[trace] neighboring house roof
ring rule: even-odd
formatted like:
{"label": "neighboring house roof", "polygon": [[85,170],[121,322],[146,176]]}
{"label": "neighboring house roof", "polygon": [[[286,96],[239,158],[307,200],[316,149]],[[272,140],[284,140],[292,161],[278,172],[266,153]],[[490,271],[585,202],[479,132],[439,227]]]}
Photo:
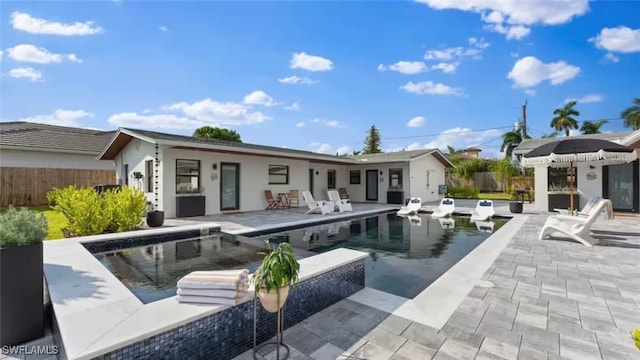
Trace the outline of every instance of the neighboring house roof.
{"label": "neighboring house roof", "polygon": [[10,148],[75,153],[83,153],[95,155],[99,154],[102,150],[109,142],[115,131],[106,131],[58,126],[16,121],[18,122],[0,122],[0,147],[5,148]]}
{"label": "neighboring house roof", "polygon": [[640,148],[640,130],[637,130],[631,133],[623,139],[622,138],[621,144],[627,146],[635,148]]}
{"label": "neighboring house roof", "polygon": [[[525,139],[514,149],[514,154],[519,155],[523,155],[540,146],[549,143],[562,140],[567,137],[551,137],[553,138]],[[571,136],[571,138],[587,138],[600,139],[607,140],[620,143],[623,139],[631,134],[630,132],[612,132],[610,133],[593,134],[585,135],[579,135]]]}
{"label": "neighboring house roof", "polygon": [[482,151],[482,149],[476,146],[471,146],[473,147],[469,147],[465,149],[463,150],[465,151]]}
{"label": "neighboring house roof", "polygon": [[[303,159],[319,162],[324,162],[346,164],[357,164],[363,161],[356,157],[328,155],[307,151],[262,145],[232,142],[214,139],[195,138],[190,136],[170,134],[146,130],[127,128],[120,128],[105,147],[97,158],[104,160],[113,160],[134,137],[150,142],[182,149],[205,150],[233,153]],[[434,152],[434,156],[443,158],[447,163],[453,166],[438,150],[420,150],[421,155]],[[403,159],[395,161],[409,161],[412,157],[407,159],[407,154],[402,154]],[[414,151],[387,153],[383,155],[405,153],[414,153]],[[388,161],[374,161],[378,162],[390,162]]]}
{"label": "neighboring house roof", "polygon": [[431,154],[437,159],[446,167],[454,167],[453,163],[450,162],[448,158],[437,149],[426,149],[422,150],[406,150],[393,152],[372,154],[365,154],[350,157],[364,163],[384,163],[403,162],[407,162],[420,157]]}

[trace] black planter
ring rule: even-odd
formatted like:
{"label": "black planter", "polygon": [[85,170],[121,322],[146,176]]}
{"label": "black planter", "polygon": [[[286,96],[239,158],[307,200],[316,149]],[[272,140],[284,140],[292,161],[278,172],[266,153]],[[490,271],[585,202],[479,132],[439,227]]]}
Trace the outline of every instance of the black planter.
{"label": "black planter", "polygon": [[205,196],[177,196],[176,199],[176,218],[188,217],[203,216],[205,215],[206,207]]}
{"label": "black planter", "polygon": [[32,245],[0,248],[0,346],[9,346],[21,344],[44,336],[43,253],[43,245],[41,243]]}
{"label": "black planter", "polygon": [[523,211],[523,203],[521,202],[517,202],[511,202],[510,205],[510,212],[513,213],[522,213]]}
{"label": "black planter", "polygon": [[[570,209],[570,203],[571,199],[569,194],[564,194],[560,193],[558,194],[548,194],[548,211],[551,212],[556,211],[553,209]],[[574,209],[580,209],[580,198],[579,194],[573,194],[574,205]]]}
{"label": "black planter", "polygon": [[164,221],[164,211],[151,211],[147,213],[147,219],[146,219],[148,227],[159,227],[163,225]]}

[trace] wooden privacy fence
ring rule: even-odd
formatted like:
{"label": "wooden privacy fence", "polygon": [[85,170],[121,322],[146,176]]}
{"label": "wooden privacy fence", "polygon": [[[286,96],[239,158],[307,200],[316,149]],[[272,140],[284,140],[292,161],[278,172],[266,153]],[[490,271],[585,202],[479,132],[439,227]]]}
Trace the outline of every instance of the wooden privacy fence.
{"label": "wooden privacy fence", "polygon": [[112,170],[74,169],[48,168],[26,168],[0,167],[0,207],[17,206],[27,206],[48,205],[47,193],[54,188],[60,188],[72,185],[80,187],[91,187],[97,185],[116,183],[116,172]]}
{"label": "wooden privacy fence", "polygon": [[520,176],[518,177],[513,177],[507,178],[506,182],[507,186],[507,189],[516,188],[523,188],[528,187],[533,190],[535,189],[534,183],[535,185],[534,177],[532,176]]}

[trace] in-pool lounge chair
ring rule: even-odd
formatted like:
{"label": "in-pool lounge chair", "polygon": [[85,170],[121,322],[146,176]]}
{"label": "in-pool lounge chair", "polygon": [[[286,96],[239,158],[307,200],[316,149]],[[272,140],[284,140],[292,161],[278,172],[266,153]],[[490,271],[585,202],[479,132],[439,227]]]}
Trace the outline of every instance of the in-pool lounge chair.
{"label": "in-pool lounge chair", "polygon": [[454,199],[450,198],[443,198],[440,203],[438,207],[432,212],[431,217],[434,218],[439,218],[448,217],[452,215],[455,210],[455,203]]}
{"label": "in-pool lounge chair", "polygon": [[472,213],[470,221],[486,221],[491,219],[495,215],[495,211],[493,205],[493,200],[479,200],[475,208]]}
{"label": "in-pool lounge chair", "polygon": [[409,220],[411,226],[421,226],[422,222],[422,218],[420,216],[416,215],[409,215],[405,217]]}
{"label": "in-pool lounge chair", "polygon": [[539,239],[543,240],[550,237],[565,237],[581,243],[586,246],[591,246],[597,244],[598,240],[593,238],[590,233],[590,229],[593,224],[605,209],[609,218],[612,218],[612,205],[610,200],[601,198],[594,205],[588,216],[555,215],[552,215],[548,217],[539,234]]}
{"label": "in-pool lounge chair", "polygon": [[494,228],[495,224],[493,221],[475,221],[475,223],[477,230],[482,232],[489,233],[493,233]]}
{"label": "in-pool lounge chair", "polygon": [[339,194],[338,191],[334,190],[329,190],[328,192],[329,200],[333,202],[335,207],[336,205],[338,208],[339,212],[351,212],[352,210],[352,206],[349,199],[342,199]]}
{"label": "in-pool lounge chair", "polygon": [[315,201],[312,194],[308,191],[303,191],[303,198],[307,205],[309,209],[308,214],[316,213],[320,212],[324,215],[325,214],[332,213],[334,205],[331,201]]}
{"label": "in-pool lounge chair", "polygon": [[407,206],[402,206],[399,211],[398,209],[397,215],[413,215],[418,214],[419,211],[422,206],[422,201],[420,197],[411,197]]}
{"label": "in-pool lounge chair", "polygon": [[455,220],[452,218],[438,218],[438,221],[440,225],[443,229],[454,229],[455,227]]}

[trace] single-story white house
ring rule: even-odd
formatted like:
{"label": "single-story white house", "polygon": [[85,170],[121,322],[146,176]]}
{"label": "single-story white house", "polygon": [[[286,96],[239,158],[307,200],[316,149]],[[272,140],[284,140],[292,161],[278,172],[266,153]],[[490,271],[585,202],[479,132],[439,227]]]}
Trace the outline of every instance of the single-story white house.
{"label": "single-story white house", "polygon": [[[621,212],[640,213],[640,196],[639,185],[640,181],[639,160],[625,164],[605,166],[594,163],[585,163],[577,164],[576,168],[575,185],[581,195],[577,195],[579,203],[577,207],[581,209],[590,197],[601,196],[610,199],[615,211]],[[535,209],[542,211],[551,211],[555,208],[568,208],[569,198],[568,192],[567,169],[557,169],[540,166],[534,169],[535,195]],[[633,132],[620,132],[585,135],[576,135],[575,138],[592,138],[612,141],[633,148],[640,156],[640,130]],[[514,151],[515,156],[521,156],[538,147],[547,143],[560,140],[562,138],[543,138],[541,139],[525,139]]]}
{"label": "single-story white house", "polygon": [[328,199],[327,190],[345,188],[352,202],[402,203],[411,196],[420,196],[424,201],[437,200],[442,196],[438,194],[439,185],[445,185],[445,169],[454,166],[438,149],[430,149],[357,156],[336,156],[285,148],[190,137],[137,129],[119,128],[97,159],[113,161],[121,184],[137,187],[146,193],[149,200],[165,213],[165,218],[215,214],[226,212],[263,210],[268,207],[264,191],[271,190],[274,196],[294,190],[299,190],[299,206],[306,206],[302,198],[302,191],[310,190],[317,201]]}

